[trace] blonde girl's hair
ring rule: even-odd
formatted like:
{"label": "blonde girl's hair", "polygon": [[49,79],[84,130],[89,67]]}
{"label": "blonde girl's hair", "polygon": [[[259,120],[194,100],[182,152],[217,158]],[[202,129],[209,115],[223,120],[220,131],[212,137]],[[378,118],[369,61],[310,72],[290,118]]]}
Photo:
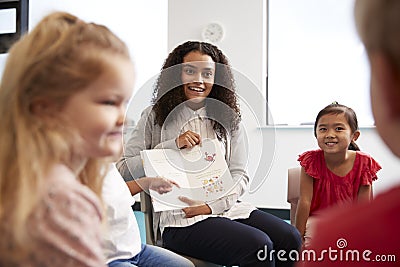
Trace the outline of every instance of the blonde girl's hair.
{"label": "blonde girl's hair", "polygon": [[354,11],[357,30],[368,52],[378,51],[384,54],[389,61],[400,71],[400,49],[398,48],[400,41],[400,15],[399,17],[400,9],[400,1],[396,0],[357,0],[355,3],[355,7]]}
{"label": "blonde girl's hair", "polygon": [[[66,164],[78,151],[80,139],[59,111],[71,95],[83,90],[109,68],[105,54],[117,55],[130,59],[126,45],[106,27],[92,23],[87,23],[70,14],[62,12],[55,12],[43,18],[31,32],[24,36],[10,49],[0,86],[0,111],[2,115],[0,132],[0,233],[21,257],[29,243],[27,220],[32,213],[38,201],[39,191],[46,182],[43,178],[52,165],[60,162]],[[98,159],[89,159],[78,179],[100,196],[103,179],[104,164]],[[0,259],[14,256],[0,252]],[[45,103],[50,103],[53,108],[48,109]]]}

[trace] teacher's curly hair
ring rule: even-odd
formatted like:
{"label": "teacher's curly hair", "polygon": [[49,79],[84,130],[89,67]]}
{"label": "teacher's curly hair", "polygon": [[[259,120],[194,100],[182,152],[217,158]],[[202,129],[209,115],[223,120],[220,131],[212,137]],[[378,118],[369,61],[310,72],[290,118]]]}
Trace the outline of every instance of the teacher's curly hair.
{"label": "teacher's curly hair", "polygon": [[232,71],[227,58],[220,49],[213,45],[205,42],[189,41],[178,46],[169,54],[164,63],[160,74],[155,85],[152,102],[156,117],[156,123],[161,127],[171,111],[186,100],[181,79],[181,66],[184,61],[184,57],[189,53],[193,51],[197,51],[203,54],[210,56],[216,64],[215,77],[213,88],[207,98],[206,103],[207,116],[214,120],[214,129],[225,137],[228,132],[236,130],[241,120],[241,115],[236,92],[236,86]]}

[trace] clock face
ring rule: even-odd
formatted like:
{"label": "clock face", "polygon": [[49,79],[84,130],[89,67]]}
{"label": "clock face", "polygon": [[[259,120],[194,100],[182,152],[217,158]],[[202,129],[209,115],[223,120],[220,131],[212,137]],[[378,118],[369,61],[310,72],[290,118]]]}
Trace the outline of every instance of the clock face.
{"label": "clock face", "polygon": [[222,40],[224,33],[222,25],[221,25],[218,23],[210,23],[204,28],[203,33],[203,38],[207,41],[214,42],[218,42]]}

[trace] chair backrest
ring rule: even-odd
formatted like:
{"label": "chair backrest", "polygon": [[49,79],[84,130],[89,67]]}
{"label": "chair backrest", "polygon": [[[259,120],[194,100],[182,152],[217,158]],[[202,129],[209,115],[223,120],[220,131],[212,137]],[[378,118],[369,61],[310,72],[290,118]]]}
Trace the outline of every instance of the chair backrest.
{"label": "chair backrest", "polygon": [[156,241],[154,237],[153,224],[153,210],[151,201],[151,197],[144,191],[143,190],[140,194],[140,204],[141,210],[144,214],[145,227],[146,231],[146,244],[152,245],[156,245]]}
{"label": "chair backrest", "polygon": [[[140,194],[140,202],[141,210],[144,214],[145,225],[146,233],[146,244],[153,245],[162,246],[161,237],[155,238],[155,235],[153,229],[153,210],[151,198],[149,194],[148,194],[144,191],[143,190]],[[193,264],[197,267],[223,267],[220,265],[204,261],[199,259],[184,255],[180,255],[188,259],[193,262]],[[161,231],[157,231],[158,234]]]}
{"label": "chair backrest", "polygon": [[300,175],[301,167],[294,167],[296,168],[292,168],[288,169],[288,185],[287,198],[287,202],[291,204],[290,211],[290,220],[292,225],[294,225],[298,201],[300,196]]}

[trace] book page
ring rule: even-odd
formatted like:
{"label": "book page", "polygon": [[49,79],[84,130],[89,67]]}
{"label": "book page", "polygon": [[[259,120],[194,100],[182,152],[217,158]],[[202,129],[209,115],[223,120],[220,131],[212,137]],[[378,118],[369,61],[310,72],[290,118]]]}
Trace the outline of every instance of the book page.
{"label": "book page", "polygon": [[225,195],[233,186],[233,181],[222,151],[220,142],[218,140],[204,139],[202,144],[189,149],[174,150],[172,149],[160,149],[146,150],[141,152],[146,176],[152,177],[159,176],[175,181],[181,188],[174,187],[171,192],[161,195],[154,191],[150,191],[153,201],[153,206],[155,211],[176,209],[180,209],[188,205],[177,198],[180,196],[185,196],[192,199],[207,202],[215,200]]}

